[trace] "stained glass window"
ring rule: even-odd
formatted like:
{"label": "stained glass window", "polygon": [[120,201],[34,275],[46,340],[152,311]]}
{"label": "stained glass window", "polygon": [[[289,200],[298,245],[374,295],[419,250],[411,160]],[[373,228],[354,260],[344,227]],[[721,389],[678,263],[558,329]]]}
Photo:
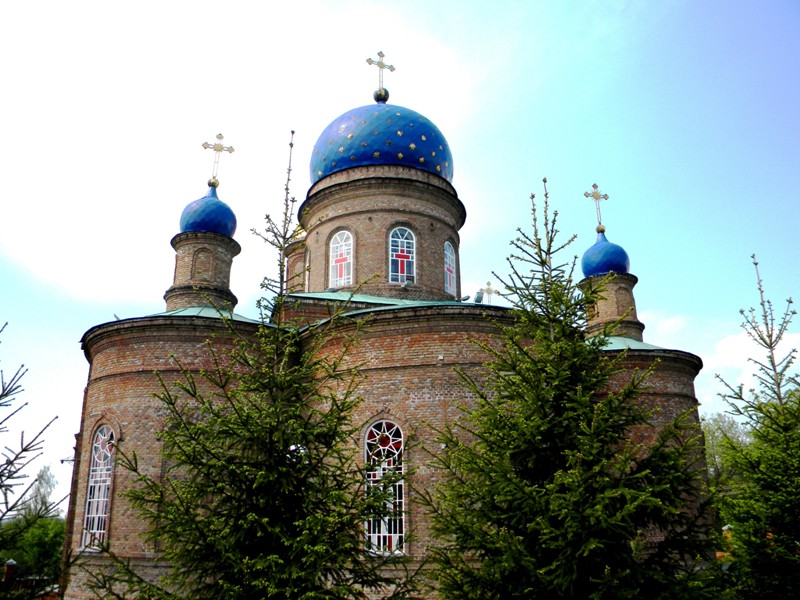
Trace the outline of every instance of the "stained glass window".
{"label": "stained glass window", "polygon": [[445,292],[454,296],[456,295],[456,259],[454,247],[448,240],[444,245],[444,286]]}
{"label": "stained glass window", "polygon": [[392,231],[390,237],[390,277],[388,281],[398,283],[415,282],[415,238],[413,233],[408,228],[400,227]]}
{"label": "stained glass window", "polygon": [[[384,420],[373,424],[366,434],[365,447],[367,470],[367,485],[368,489],[383,485],[383,479],[389,475],[402,475],[403,467],[402,463],[404,444],[402,431],[396,424]],[[367,548],[375,552],[385,553],[402,552],[404,537],[404,511],[405,505],[404,482],[393,477],[389,488],[381,490],[388,493],[387,512],[383,517],[367,520]]]}
{"label": "stained glass window", "polygon": [[336,288],[352,285],[353,241],[352,234],[346,231],[339,231],[332,239],[330,245],[330,264],[329,287]]}
{"label": "stained glass window", "polygon": [[102,425],[97,430],[94,437],[92,448],[86,506],[82,539],[82,546],[87,548],[99,546],[106,541],[114,456],[115,435],[110,425]]}

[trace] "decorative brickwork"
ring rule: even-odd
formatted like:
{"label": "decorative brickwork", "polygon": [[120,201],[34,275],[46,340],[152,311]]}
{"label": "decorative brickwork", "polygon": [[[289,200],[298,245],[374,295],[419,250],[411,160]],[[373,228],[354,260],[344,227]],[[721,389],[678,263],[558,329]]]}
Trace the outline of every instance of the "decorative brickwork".
{"label": "decorative brickwork", "polygon": [[[407,167],[386,165],[375,167],[359,167],[336,173],[322,180],[312,187],[299,212],[300,223],[306,232],[305,243],[309,260],[309,292],[323,292],[331,287],[329,279],[328,248],[332,235],[344,228],[354,234],[354,284],[341,288],[346,290],[358,287],[362,292],[380,296],[415,299],[452,300],[460,294],[460,278],[456,272],[456,294],[445,293],[444,244],[449,241],[453,246],[458,263],[458,231],[465,221],[466,212],[453,187],[443,179],[432,174]],[[416,274],[413,282],[389,284],[389,235],[395,227],[406,227],[412,231],[416,239]],[[298,264],[293,257],[290,274],[296,274]]]}
{"label": "decorative brickwork", "polygon": [[633,275],[629,274],[612,274],[589,277],[578,284],[584,289],[589,289],[594,286],[603,285],[605,289],[601,298],[590,314],[586,329],[588,336],[599,335],[607,324],[615,323],[617,328],[612,335],[621,336],[642,342],[644,325],[638,320],[634,296],[632,291],[639,279]]}
{"label": "decorative brickwork", "polygon": [[176,252],[176,258],[173,284],[165,294],[168,311],[195,306],[212,306],[231,311],[236,305],[237,299],[229,290],[232,259],[242,250],[236,241],[226,236],[214,233],[185,232],[175,236],[171,243]]}

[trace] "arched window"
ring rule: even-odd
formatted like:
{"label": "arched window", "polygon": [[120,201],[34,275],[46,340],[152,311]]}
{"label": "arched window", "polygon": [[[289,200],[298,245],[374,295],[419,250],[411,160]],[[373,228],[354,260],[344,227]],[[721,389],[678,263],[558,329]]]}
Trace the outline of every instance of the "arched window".
{"label": "arched window", "polygon": [[310,288],[310,256],[307,248],[304,252],[304,261],[305,259],[304,268],[304,292],[308,292]]}
{"label": "arched window", "polygon": [[112,476],[114,458],[115,436],[112,428],[108,425],[102,425],[97,430],[94,436],[92,447],[86,506],[82,539],[82,546],[87,548],[99,546],[106,541]]}
{"label": "arched window", "polygon": [[448,240],[444,245],[444,292],[456,296],[456,257],[453,245]]}
{"label": "arched window", "polygon": [[201,248],[194,252],[192,259],[192,267],[191,276],[193,280],[210,281],[213,279],[213,265],[214,267],[213,253],[207,248]]}
{"label": "arched window", "polygon": [[351,234],[346,231],[340,231],[335,234],[330,243],[330,258],[329,287],[336,288],[352,285],[353,271],[353,239]]}
{"label": "arched window", "polygon": [[404,483],[402,479],[404,442],[402,431],[396,424],[384,420],[373,424],[366,433],[365,447],[367,471],[367,490],[381,485],[384,478],[391,475],[390,488],[381,490],[388,492],[387,513],[384,517],[367,520],[367,548],[373,552],[390,553],[402,551],[404,538],[404,512],[405,504]]}
{"label": "arched window", "polygon": [[409,229],[402,227],[398,227],[391,232],[390,239],[390,276],[389,281],[396,283],[415,282],[415,238],[413,233]]}

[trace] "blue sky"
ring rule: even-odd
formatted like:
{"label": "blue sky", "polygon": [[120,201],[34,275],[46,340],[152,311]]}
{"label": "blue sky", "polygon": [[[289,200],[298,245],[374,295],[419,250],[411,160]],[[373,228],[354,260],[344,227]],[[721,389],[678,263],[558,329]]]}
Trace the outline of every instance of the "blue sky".
{"label": "blue sky", "polygon": [[696,384],[702,412],[722,410],[713,373],[744,382],[747,347],[740,332],[738,310],[757,301],[750,255],[757,253],[769,295],[779,303],[798,292],[800,122],[800,3],[787,1],[513,2],[428,1],[338,2],[76,2],[5,3],[0,10],[0,55],[4,56],[0,161],[4,173],[0,220],[0,322],[10,322],[0,341],[0,366],[8,377],[21,362],[29,368],[22,398],[30,404],[19,423],[29,431],[55,413],[60,417],[47,437],[46,461],[52,463],[63,490],[68,489],[69,467],[57,461],[71,455],[88,369],[78,340],[94,324],[163,311],[163,292],[171,285],[174,254],[169,244],[184,205],[205,194],[213,157],[200,146],[220,131],[237,152],[221,157],[219,194],[237,213],[242,254],[235,259],[231,287],[240,299],[238,312],[252,316],[261,278],[273,268],[274,256],[249,231],[281,206],[290,130],[296,129],[292,194],[303,200],[309,184],[308,165],[315,140],[329,122],[351,108],[370,103],[378,72],[364,60],[382,50],[396,71],[385,76],[392,103],[411,108],[433,120],[448,139],[454,158],[454,184],[469,214],[461,235],[462,292],[470,295],[503,270],[514,228],[530,224],[530,193],[541,195],[541,178],[546,177],[563,234],[579,234],[572,253],[579,255],[594,242],[595,210],[583,194],[596,182],[611,199],[602,206],[608,238],[626,248],[639,281],[635,293],[647,343],[698,353],[706,365]]}

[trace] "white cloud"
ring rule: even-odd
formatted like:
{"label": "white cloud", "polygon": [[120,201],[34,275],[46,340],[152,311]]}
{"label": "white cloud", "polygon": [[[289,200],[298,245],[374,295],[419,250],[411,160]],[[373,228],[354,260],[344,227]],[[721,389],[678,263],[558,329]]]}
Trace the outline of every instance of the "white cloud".
{"label": "white cloud", "polygon": [[[662,347],[687,351],[700,356],[703,361],[703,368],[695,382],[695,389],[703,414],[729,410],[726,403],[718,395],[726,391],[725,385],[717,379],[717,374],[733,387],[742,385],[746,391],[756,386],[754,375],[757,368],[750,359],[763,360],[766,352],[752,341],[734,320],[702,320],[686,315],[676,315],[658,310],[639,311],[639,319],[646,324],[645,341]],[[778,350],[778,357],[783,356],[793,348],[800,348],[800,333],[788,333]]]}
{"label": "white cloud", "polygon": [[[222,159],[220,197],[232,206],[240,222],[236,238],[245,248],[234,264],[233,284],[247,286],[234,292],[249,299],[273,261],[270,254],[248,232],[261,225],[264,213],[277,211],[282,199],[290,129],[296,129],[292,192],[302,201],[308,186],[308,163],[316,137],[333,118],[355,106],[371,103],[378,70],[366,66],[366,58],[383,49],[398,69],[384,83],[392,90],[392,101],[422,111],[445,131],[461,131],[473,112],[475,81],[487,68],[470,69],[456,51],[416,21],[380,4],[308,2],[218,5],[210,2],[141,4],[127,9],[106,4],[71,6],[54,3],[47,19],[37,19],[37,6],[20,3],[4,10],[8,22],[28,23],[31,27],[7,28],[0,43],[2,53],[18,57],[6,66],[4,104],[8,118],[0,158],[6,174],[0,220],[13,224],[0,239],[0,251],[38,280],[49,282],[57,293],[84,300],[153,301],[156,305],[171,282],[173,254],[168,242],[177,231],[179,215],[186,204],[205,194],[213,157],[199,146],[220,131],[237,152]],[[375,27],[374,23],[391,22],[391,28]]]}

